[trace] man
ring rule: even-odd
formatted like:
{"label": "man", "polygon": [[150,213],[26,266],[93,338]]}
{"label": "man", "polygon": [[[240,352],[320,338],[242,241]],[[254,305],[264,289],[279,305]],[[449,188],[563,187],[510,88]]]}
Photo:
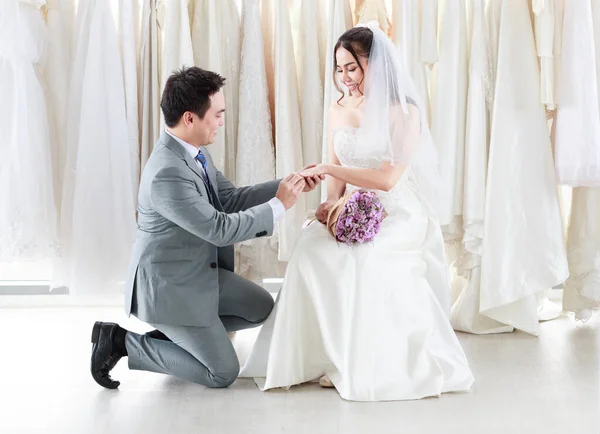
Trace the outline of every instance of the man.
{"label": "man", "polygon": [[222,88],[225,80],[215,73],[192,66],[174,73],[167,81],[162,97],[161,106],[167,127],[158,142],[144,169],[140,184],[138,204],[138,228],[126,287],[125,306],[127,314],[132,314],[158,329],[144,335],[130,332],[113,323],[95,322],[92,333],[91,373],[97,383],[111,390],[121,384],[110,377],[110,371],[122,357],[128,356],[129,368],[167,374],[210,387],[228,387],[240,372],[237,356],[227,333],[260,325],[267,318],[273,307],[273,299],[264,289],[234,273],[234,255],[233,244],[254,238],[272,235],[276,221],[295,204],[301,192],[313,190],[322,178],[292,174],[280,181],[273,181],[251,187],[235,188],[214,166],[205,146],[213,142],[222,123],[225,110]]}

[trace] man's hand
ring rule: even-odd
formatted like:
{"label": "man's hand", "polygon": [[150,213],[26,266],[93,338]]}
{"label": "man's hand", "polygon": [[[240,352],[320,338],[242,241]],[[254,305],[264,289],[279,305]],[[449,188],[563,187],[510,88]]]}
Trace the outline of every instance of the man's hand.
{"label": "man's hand", "polygon": [[306,193],[314,190],[318,186],[321,181],[325,180],[325,174],[323,173],[319,174],[315,173],[308,173],[318,167],[317,165],[309,165],[304,168],[300,173],[304,178],[306,182],[306,185],[303,191]]}
{"label": "man's hand", "polygon": [[282,180],[277,190],[276,197],[281,201],[285,208],[287,210],[293,207],[297,201],[298,198],[305,188],[306,184],[304,177],[298,174],[292,173]]}
{"label": "man's hand", "polygon": [[327,220],[329,212],[329,211],[334,204],[335,203],[331,201],[327,201],[320,204],[315,213],[315,216],[318,221],[324,224],[327,224]]}

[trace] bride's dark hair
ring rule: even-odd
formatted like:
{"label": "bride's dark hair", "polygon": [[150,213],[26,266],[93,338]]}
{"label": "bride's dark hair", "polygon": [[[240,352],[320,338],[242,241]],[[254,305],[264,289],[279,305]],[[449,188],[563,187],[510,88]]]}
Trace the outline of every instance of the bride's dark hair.
{"label": "bride's dark hair", "polygon": [[344,96],[344,91],[340,88],[337,78],[336,80],[337,63],[336,54],[339,48],[341,47],[349,51],[354,58],[356,62],[363,73],[363,78],[359,84],[359,88],[364,80],[364,70],[358,58],[368,59],[369,57],[373,40],[373,33],[369,28],[360,26],[352,28],[341,35],[336,44],[333,51],[333,76],[334,84],[337,90],[342,93],[342,97],[338,101],[338,105]]}

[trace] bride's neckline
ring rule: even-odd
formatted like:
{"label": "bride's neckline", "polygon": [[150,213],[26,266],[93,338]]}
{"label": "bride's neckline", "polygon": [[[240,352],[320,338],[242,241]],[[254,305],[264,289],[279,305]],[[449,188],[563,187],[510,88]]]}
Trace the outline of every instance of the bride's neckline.
{"label": "bride's neckline", "polygon": [[360,127],[351,126],[347,125],[343,125],[345,126],[340,126],[333,129],[333,132],[334,134],[341,131],[356,131],[360,129]]}

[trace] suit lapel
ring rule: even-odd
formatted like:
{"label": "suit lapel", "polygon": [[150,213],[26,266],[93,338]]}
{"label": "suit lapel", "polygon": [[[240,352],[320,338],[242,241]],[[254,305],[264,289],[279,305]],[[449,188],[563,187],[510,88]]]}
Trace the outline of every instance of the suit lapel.
{"label": "suit lapel", "polygon": [[202,180],[204,184],[206,184],[196,163],[192,160],[190,156],[188,154],[188,158],[184,158],[184,161],[189,168]]}
{"label": "suit lapel", "polygon": [[185,148],[179,143],[169,135],[165,132],[162,133],[161,139],[166,147],[173,151],[177,156],[183,160],[190,170],[192,170],[201,180],[205,190],[207,197],[211,196],[208,186],[201,171],[196,162]]}

